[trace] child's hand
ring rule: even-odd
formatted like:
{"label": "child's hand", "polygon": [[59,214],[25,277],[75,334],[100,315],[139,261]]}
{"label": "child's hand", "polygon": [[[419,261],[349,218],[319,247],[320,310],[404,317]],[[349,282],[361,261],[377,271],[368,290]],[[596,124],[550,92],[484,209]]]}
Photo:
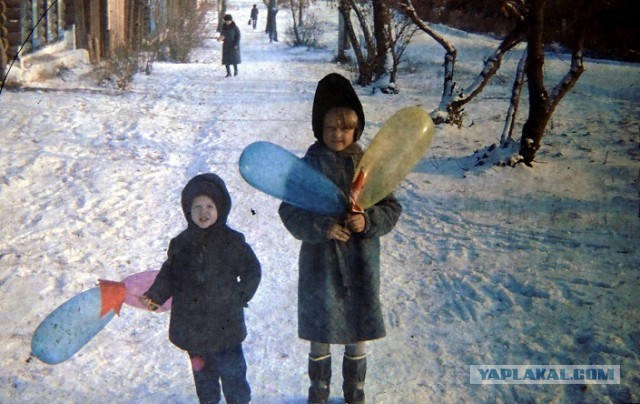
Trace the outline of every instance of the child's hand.
{"label": "child's hand", "polygon": [[351,234],[350,230],[335,223],[333,223],[327,232],[327,238],[345,242],[350,238]]}
{"label": "child's hand", "polygon": [[139,302],[144,305],[147,309],[153,311],[157,310],[160,306],[151,300],[148,296],[144,295],[139,298]]}
{"label": "child's hand", "polygon": [[346,221],[346,225],[352,232],[357,233],[363,232],[365,228],[365,224],[366,224],[364,215],[360,213],[354,214],[349,214]]}

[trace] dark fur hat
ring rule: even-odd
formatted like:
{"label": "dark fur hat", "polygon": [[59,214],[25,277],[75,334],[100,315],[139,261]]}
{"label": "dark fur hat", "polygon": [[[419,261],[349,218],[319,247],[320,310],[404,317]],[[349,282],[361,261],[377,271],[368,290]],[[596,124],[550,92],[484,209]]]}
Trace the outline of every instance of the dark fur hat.
{"label": "dark fur hat", "polygon": [[181,203],[183,212],[187,221],[191,224],[190,210],[194,199],[198,196],[205,195],[212,199],[218,212],[218,218],[216,223],[225,224],[231,209],[231,199],[224,182],[220,177],[212,173],[207,173],[198,175],[191,179],[184,188],[181,195]]}
{"label": "dark fur hat", "polygon": [[365,117],[361,103],[356,93],[349,80],[337,73],[331,73],[319,81],[316,89],[313,106],[312,115],[312,126],[314,135],[318,140],[322,141],[323,135],[324,117],[330,109],[338,107],[347,107],[355,111],[358,117],[358,137],[362,134],[365,124]]}

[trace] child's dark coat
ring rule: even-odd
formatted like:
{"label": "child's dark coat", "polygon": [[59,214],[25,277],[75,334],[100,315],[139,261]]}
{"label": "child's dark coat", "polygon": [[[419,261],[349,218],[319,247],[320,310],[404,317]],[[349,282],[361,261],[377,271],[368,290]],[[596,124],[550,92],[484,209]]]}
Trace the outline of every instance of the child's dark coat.
{"label": "child's dark coat", "polygon": [[[227,226],[226,221],[231,208],[231,201],[224,182],[213,174],[204,174],[195,177],[188,183],[182,193],[182,206],[189,227],[170,241],[168,257],[154,283],[146,294],[156,303],[161,304],[173,296],[169,335],[170,341],[180,348],[192,352],[218,352],[240,344],[247,336],[243,309],[256,292],[261,276],[260,264],[250,246],[246,243],[243,235]],[[194,198],[200,195],[206,195],[212,198],[218,210],[218,221],[208,229],[201,229],[191,221],[189,209]]]}
{"label": "child's dark coat", "polygon": [[[367,225],[364,232],[352,235],[347,243],[327,239],[326,232],[332,222],[340,223],[344,218],[337,217],[329,218],[296,207],[286,203],[281,204],[279,214],[285,226],[294,237],[302,241],[299,260],[298,308],[299,338],[316,342],[346,344],[384,337],[386,333],[379,298],[380,272],[380,246],[379,237],[391,231],[399,218],[402,208],[392,194],[364,212]],[[338,153],[332,151],[319,141],[310,147],[303,159],[324,174],[347,194],[356,167],[362,155],[362,150],[355,144]]]}

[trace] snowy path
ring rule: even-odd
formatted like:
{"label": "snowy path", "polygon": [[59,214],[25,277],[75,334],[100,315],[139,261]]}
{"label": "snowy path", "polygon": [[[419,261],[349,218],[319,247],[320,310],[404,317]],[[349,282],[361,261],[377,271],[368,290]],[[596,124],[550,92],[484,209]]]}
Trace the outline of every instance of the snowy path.
{"label": "snowy path", "polygon": [[[245,234],[263,264],[263,280],[246,316],[249,333],[245,348],[255,403],[305,403],[307,344],[297,338],[296,295],[298,243],[285,231],[277,215],[278,201],[250,188],[238,175],[237,160],[244,146],[256,140],[271,140],[301,155],[311,143],[310,114],[316,81],[331,71],[351,74],[332,64],[330,50],[291,49],[283,43],[270,43],[262,30],[251,31],[244,23],[252,2],[234,1],[230,10],[243,30],[241,75],[225,80],[218,42],[211,41],[196,53],[192,64],[155,64],[152,75],[138,75],[129,91],[117,94],[78,90],[3,92],[0,100],[2,180],[0,184],[2,227],[0,242],[0,335],[2,359],[0,370],[0,403],[64,402],[195,403],[196,398],[186,357],[167,341],[168,317],[125,308],[86,348],[66,363],[51,367],[29,357],[31,334],[42,318],[61,302],[94,285],[98,278],[118,280],[132,273],[160,266],[169,240],[184,226],[178,193],[189,178],[202,171],[215,171],[226,180],[234,202],[230,223]],[[475,125],[461,130],[440,127],[430,152],[396,191],[405,209],[397,228],[383,240],[382,291],[388,337],[368,345],[367,394],[372,403],[504,401],[610,402],[640,401],[639,277],[638,166],[634,159],[640,108],[629,89],[604,91],[598,68],[589,69],[594,79],[578,86],[577,94],[558,110],[555,125],[539,156],[544,162],[533,168],[477,167],[473,146],[487,146],[487,133],[499,133],[502,118],[494,112],[497,94],[506,100],[509,86],[490,87],[492,98],[468,108]],[[471,364],[619,364],[623,371],[623,384],[610,386],[480,386],[468,384]],[[436,105],[439,86],[439,60],[426,65],[430,72],[403,75],[405,91],[394,99],[359,89],[367,117],[366,143],[392,112],[409,104]],[[334,360],[333,397],[340,396],[340,360]],[[336,11],[318,2],[314,10],[330,22]],[[278,16],[283,33],[289,17],[284,9]],[[427,42],[415,54],[428,55],[434,48]],[[601,107],[597,114],[586,108],[597,102]],[[601,74],[608,78],[615,63]],[[331,21],[326,32],[336,31]]]}

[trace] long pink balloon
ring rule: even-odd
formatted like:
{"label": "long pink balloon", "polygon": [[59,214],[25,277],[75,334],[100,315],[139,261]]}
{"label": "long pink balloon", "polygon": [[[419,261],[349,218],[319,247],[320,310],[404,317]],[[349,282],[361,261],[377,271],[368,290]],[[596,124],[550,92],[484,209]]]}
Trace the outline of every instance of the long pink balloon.
{"label": "long pink balloon", "polygon": [[[129,305],[136,308],[147,310],[139,301],[139,297],[145,293],[153,283],[159,271],[155,270],[150,270],[138,273],[125,277],[122,281],[125,285],[127,291],[124,302]],[[162,305],[157,311],[158,312],[170,311],[172,298],[170,299]]]}

